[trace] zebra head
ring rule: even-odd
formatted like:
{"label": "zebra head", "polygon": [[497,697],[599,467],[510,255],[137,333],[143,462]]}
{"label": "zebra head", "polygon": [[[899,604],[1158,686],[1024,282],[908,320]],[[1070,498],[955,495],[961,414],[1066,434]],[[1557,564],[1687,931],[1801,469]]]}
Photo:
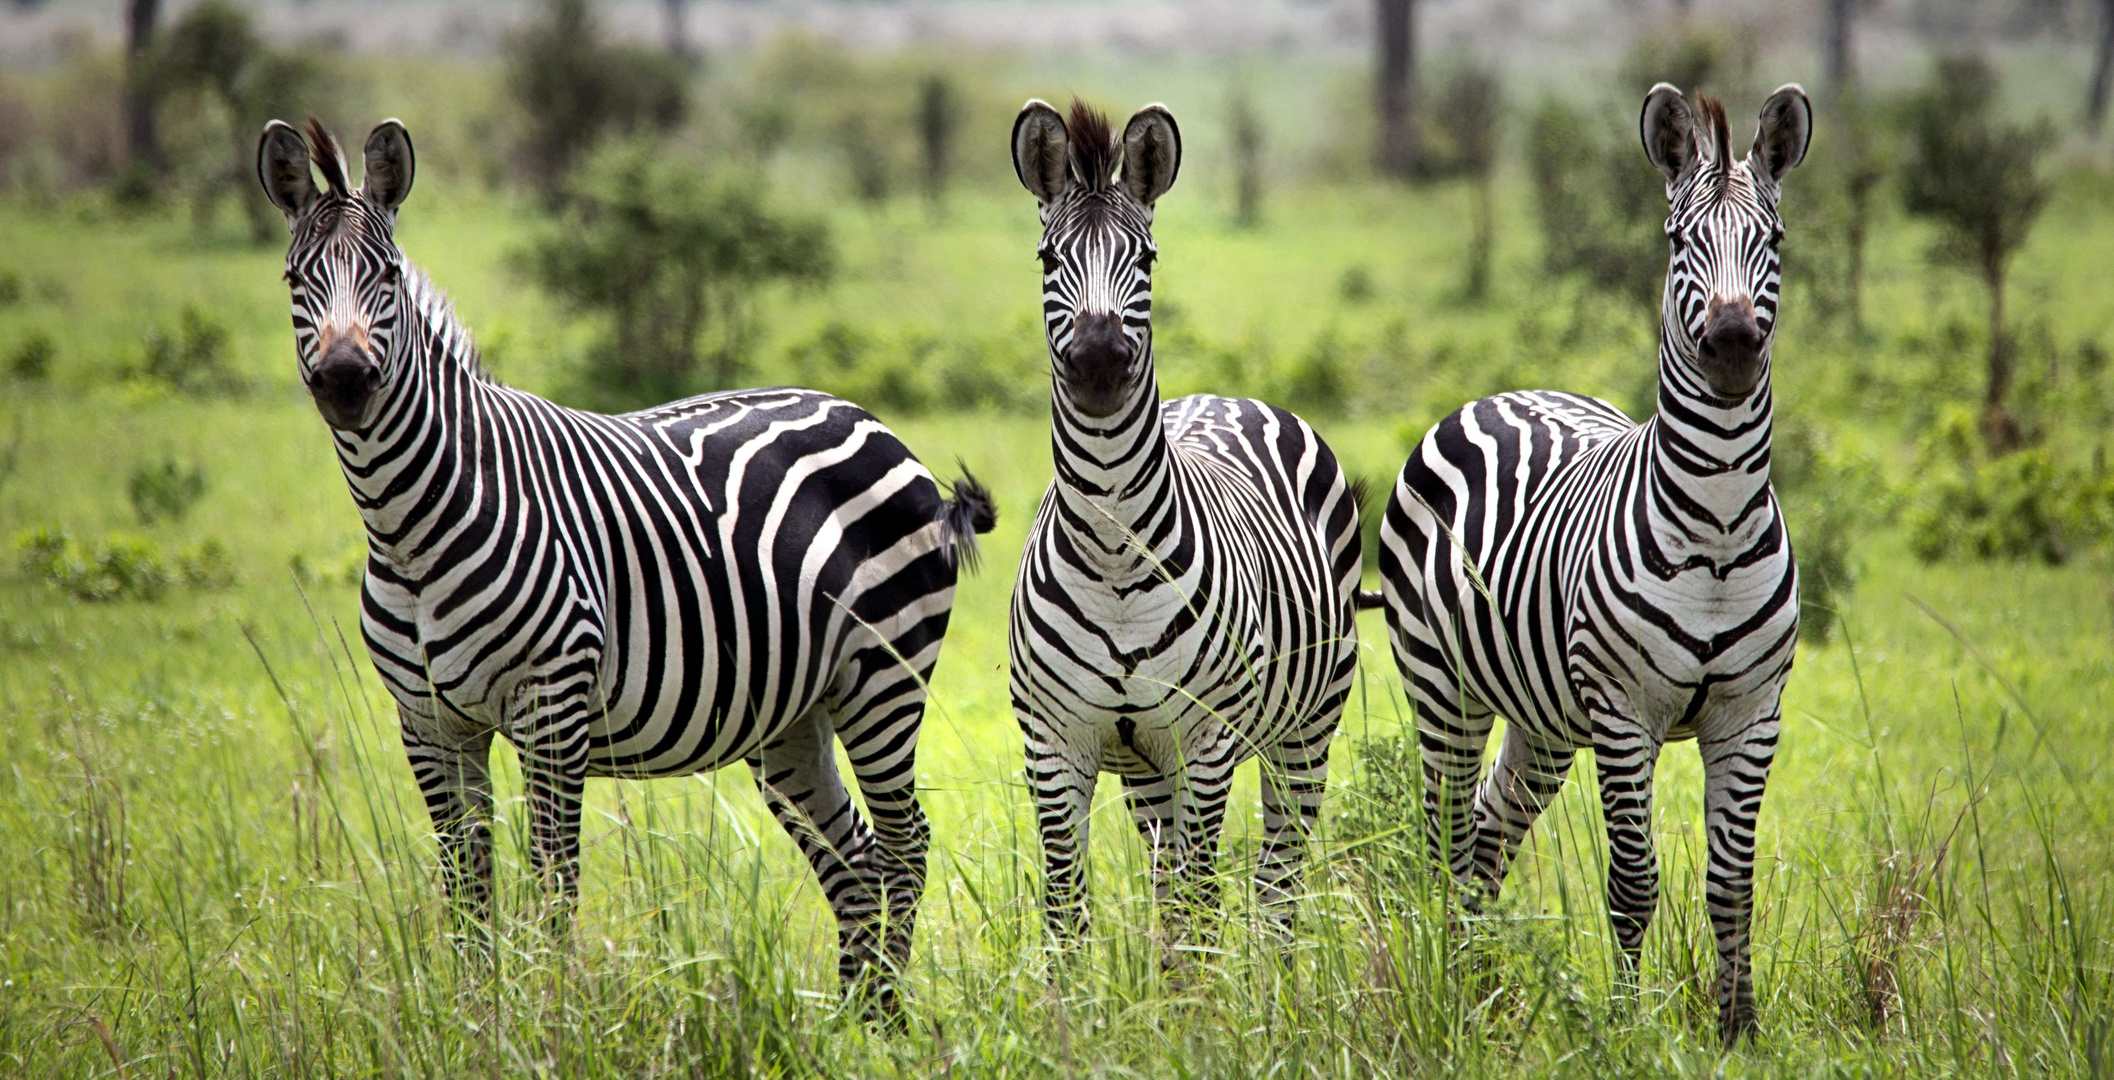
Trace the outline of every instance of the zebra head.
{"label": "zebra head", "polygon": [[[292,239],[286,262],[301,377],[326,422],[334,429],[356,432],[374,424],[384,393],[399,368],[399,315],[404,303],[404,257],[393,238],[396,211],[411,188],[415,160],[410,136],[399,120],[386,120],[374,128],[365,143],[363,187],[351,189],[342,152],[336,138],[312,117],[304,134],[276,119],[263,130],[258,150],[257,173],[267,196],[286,216]],[[313,172],[320,171],[326,186],[319,191]]]}
{"label": "zebra head", "polygon": [[1181,143],[1175,119],[1163,105],[1147,105],[1129,120],[1118,142],[1106,117],[1075,100],[1068,121],[1042,100],[1029,100],[1017,118],[1012,133],[1013,158],[1019,180],[1038,201],[1043,232],[1038,252],[1043,268],[1043,304],[1047,338],[1060,400],[1078,413],[1097,419],[1114,415],[1151,383],[1150,346],[1151,272],[1156,253],[1151,231],[1154,204],[1172,185],[1180,163]]}
{"label": "zebra head", "polygon": [[1671,250],[1662,309],[1663,331],[1675,359],[1686,365],[1686,375],[1701,374],[1711,396],[1725,400],[1745,399],[1763,379],[1776,322],[1783,229],[1778,209],[1779,180],[1805,156],[1812,128],[1811,106],[1801,87],[1789,83],[1775,92],[1762,107],[1758,131],[1746,159],[1734,162],[1725,111],[1718,100],[1700,94],[1693,110],[1676,87],[1661,82],[1647,94],[1639,124],[1647,157],[1665,177],[1670,213],[1665,227]]}

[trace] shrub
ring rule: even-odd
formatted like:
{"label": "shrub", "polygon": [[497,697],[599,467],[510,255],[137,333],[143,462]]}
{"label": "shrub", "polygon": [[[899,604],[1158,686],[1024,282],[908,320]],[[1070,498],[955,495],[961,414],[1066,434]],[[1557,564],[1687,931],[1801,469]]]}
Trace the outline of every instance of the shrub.
{"label": "shrub", "polygon": [[[744,174],[709,175],[694,163],[668,157],[650,142],[630,141],[605,148],[585,167],[560,226],[524,253],[525,268],[540,285],[577,312],[602,318],[607,330],[590,354],[583,391],[594,406],[635,407],[672,399],[702,389],[734,386],[746,358],[754,290],[773,279],[812,283],[826,279],[835,267],[832,244],[824,221],[778,213],[766,203],[760,178]],[[700,377],[701,353],[711,348],[711,372]],[[716,331],[717,340],[706,346],[707,331]]]}
{"label": "shrub", "polygon": [[178,327],[173,333],[160,328],[150,331],[144,343],[143,375],[180,393],[193,396],[233,396],[245,390],[244,380],[228,364],[228,332],[225,327],[195,306],[187,305],[182,310]]}
{"label": "shrub", "polygon": [[48,527],[23,532],[17,540],[25,571],[39,577],[79,602],[107,602],[125,600],[158,601],[172,581],[158,548],[149,541],[134,537],[113,537],[92,545],[81,545],[62,530]]}
{"label": "shrub", "polygon": [[56,356],[56,346],[50,335],[42,331],[32,331],[22,341],[9,359],[8,370],[11,377],[21,381],[41,381],[48,377],[52,363]]}
{"label": "shrub", "polygon": [[0,269],[0,308],[10,306],[20,301],[24,293],[22,278],[19,273],[11,269]]}
{"label": "shrub", "polygon": [[1800,576],[1801,639],[1816,646],[1831,640],[1840,611],[1854,591],[1860,571],[1854,548],[1882,511],[1883,493],[1875,465],[1844,450],[1820,427],[1789,416],[1779,418],[1772,445],[1771,478],[1784,514]]}
{"label": "shrub", "polygon": [[1417,735],[1413,726],[1407,726],[1393,734],[1368,736],[1356,742],[1357,765],[1340,803],[1331,816],[1331,830],[1336,840],[1353,845],[1348,852],[1353,863],[1384,884],[1403,885],[1426,869],[1423,836],[1423,785]]}
{"label": "shrub", "polygon": [[219,590],[230,587],[238,580],[234,562],[226,547],[219,540],[207,539],[188,546],[177,556],[177,573],[186,588],[201,591]]}
{"label": "shrub", "polygon": [[1611,132],[1575,106],[1551,98],[1538,109],[1528,128],[1528,161],[1538,217],[1545,239],[1544,269],[1555,275],[1579,273],[1595,288],[1625,295],[1647,308],[1656,301],[1666,261],[1665,241],[1659,223],[1664,218],[1663,182],[1636,145],[1634,134]]}
{"label": "shrub", "polygon": [[513,36],[506,45],[506,82],[524,124],[520,153],[530,181],[554,204],[566,193],[566,180],[607,135],[673,130],[687,118],[689,111],[689,73],[682,59],[636,45],[608,44],[587,0],[548,0],[543,15]]}
{"label": "shrub", "polygon": [[157,465],[142,465],[134,470],[128,482],[128,496],[140,524],[150,526],[161,520],[181,521],[195,502],[205,494],[207,483],[203,470],[197,466],[181,467],[172,459],[166,458]]}
{"label": "shrub", "polygon": [[1909,514],[1910,548],[1920,559],[2035,560],[2052,564],[2064,563],[2081,548],[2105,542],[2114,532],[2114,483],[2102,469],[2087,471],[2064,465],[2044,446],[1989,457],[1979,450],[1976,418],[1957,405],[1944,415],[1925,447],[1917,474],[1923,478]]}

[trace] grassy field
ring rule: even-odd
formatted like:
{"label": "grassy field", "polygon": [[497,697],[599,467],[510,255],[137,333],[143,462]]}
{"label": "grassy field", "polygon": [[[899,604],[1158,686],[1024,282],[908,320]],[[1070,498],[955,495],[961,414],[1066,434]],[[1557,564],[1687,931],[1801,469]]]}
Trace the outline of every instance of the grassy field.
{"label": "grassy field", "polygon": [[[1250,936],[1244,884],[1258,829],[1250,767],[1229,827],[1230,925],[1220,953],[1178,982],[1159,975],[1139,845],[1110,786],[1096,814],[1096,940],[1060,971],[1040,944],[1038,849],[1005,688],[1005,607],[1022,535],[1050,469],[1044,418],[881,411],[939,473],[959,456],[995,487],[1003,515],[981,576],[963,586],[924,732],[919,779],[937,841],[902,1033],[883,1034],[839,1014],[826,905],[742,771],[678,781],[590,785],[584,908],[565,942],[510,922],[495,971],[463,965],[440,937],[434,849],[381,692],[355,639],[356,590],[342,574],[361,537],[319,421],[294,384],[278,253],[195,232],[176,218],[116,219],[91,204],[0,209],[0,268],[19,276],[22,298],[0,310],[0,359],[37,331],[56,346],[46,382],[0,382],[0,448],[20,429],[19,465],[0,492],[0,536],[55,525],[85,544],[134,536],[167,556],[216,540],[238,575],[226,588],[170,587],[158,601],[73,602],[6,551],[0,597],[0,1073],[29,1076],[653,1075],[1348,1076],[1431,1070],[1477,1075],[2108,1075],[2114,1040],[2114,771],[2107,766],[2110,584],[2096,563],[1920,565],[1890,527],[1859,549],[1865,575],[1834,642],[1801,653],[1761,829],[1755,958],[1763,1037],[1728,1056],[1717,1048],[1700,873],[1700,770],[1688,745],[1667,752],[1657,802],[1666,886],[1638,994],[1617,996],[1600,882],[1603,853],[1589,764],[1543,820],[1497,911],[1467,929],[1449,920],[1442,887],[1357,854],[1414,849],[1408,834],[1355,835],[1327,826],[1296,945],[1283,955]],[[1357,390],[1323,431],[1356,473],[1390,475],[1411,429],[1466,396],[1511,385],[1556,384],[1638,403],[1649,389],[1649,327],[1539,277],[1523,206],[1503,234],[1496,301],[1470,308],[1455,297],[1465,194],[1346,186],[1280,194],[1262,230],[1234,231],[1206,191],[1171,195],[1161,216],[1164,377],[1171,392],[1271,377],[1333,335],[1348,343]],[[788,351],[834,319],[891,341],[917,335],[1028,343],[1016,362],[1034,370],[1032,212],[1025,195],[970,192],[937,225],[915,204],[835,214],[845,271],[828,290],[769,298],[758,380],[789,379]],[[1964,280],[1921,267],[1925,235],[1895,221],[1878,237],[1872,303],[1880,345],[1845,343],[1810,323],[1791,292],[1777,376],[1786,412],[1824,418],[1896,479],[1911,466],[1919,418],[1974,385],[1971,343],[1917,375],[1871,379],[1865,352],[1901,359],[1977,310]],[[511,205],[431,188],[406,207],[402,243],[455,297],[504,379],[557,391],[585,339],[507,270],[534,218]],[[2114,219],[2102,182],[2069,184],[2019,267],[2021,306],[2062,350],[2114,328],[2103,262]],[[1362,680],[1337,748],[1330,817],[1411,825],[1388,741],[1408,720],[1376,615],[1364,618]],[[176,327],[187,303],[223,324],[244,395],[201,400],[139,375],[146,334]],[[134,470],[169,458],[201,468],[207,493],[181,522],[140,525],[125,494]],[[499,767],[504,910],[527,913],[518,775]],[[1375,282],[1371,300],[1349,299],[1339,283],[1356,266]],[[2097,433],[2064,427],[2054,437],[2087,446]]]}

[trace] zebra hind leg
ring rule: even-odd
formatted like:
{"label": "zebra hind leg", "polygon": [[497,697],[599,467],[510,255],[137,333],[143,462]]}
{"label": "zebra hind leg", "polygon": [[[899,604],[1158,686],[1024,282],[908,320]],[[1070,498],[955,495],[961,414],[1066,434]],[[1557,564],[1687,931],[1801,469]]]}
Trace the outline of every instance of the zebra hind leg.
{"label": "zebra hind leg", "polygon": [[1423,801],[1426,847],[1434,866],[1445,868],[1466,891],[1463,900],[1472,908],[1477,901],[1472,873],[1475,842],[1472,802],[1480,779],[1483,753],[1493,725],[1493,713],[1455,695],[1439,692],[1421,679],[1409,685],[1415,708],[1421,770],[1424,782]]}
{"label": "zebra hind leg", "polygon": [[1326,789],[1329,746],[1340,719],[1341,701],[1260,755],[1260,780],[1264,835],[1255,873],[1257,901],[1273,934],[1284,943],[1290,942],[1295,898],[1300,885],[1307,845],[1317,822]]}
{"label": "zebra hind leg", "polygon": [[1510,860],[1537,819],[1562,788],[1575,757],[1575,748],[1563,745],[1549,745],[1529,737],[1521,725],[1510,725],[1489,774],[1478,790],[1475,806],[1476,844],[1472,872],[1485,895],[1493,898],[1499,894]]}
{"label": "zebra hind leg", "polygon": [[432,722],[400,709],[401,734],[407,758],[420,789],[441,849],[443,886],[449,900],[451,931],[459,945],[489,956],[492,909],[492,796],[488,766],[492,732],[473,733],[460,740],[446,739],[428,730]]}
{"label": "zebra hind leg", "polygon": [[826,707],[818,704],[803,714],[749,764],[769,809],[809,862],[839,927],[839,977],[847,992],[863,992],[881,962],[881,950],[873,928],[880,907],[871,881],[872,834],[858,813],[838,771]]}
{"label": "zebra hind leg", "polygon": [[[926,883],[931,829],[916,792],[915,756],[926,703],[926,687],[938,645],[937,640],[913,657],[923,662],[913,668],[876,649],[856,667],[865,676],[843,686],[833,710],[838,738],[842,741],[871,820],[872,840],[865,872],[868,888],[880,903],[867,924],[865,947],[878,937],[881,966],[866,973],[875,977],[875,1001],[885,1015],[896,1016],[896,980],[909,960],[919,906]],[[897,648],[911,644],[898,639]]]}

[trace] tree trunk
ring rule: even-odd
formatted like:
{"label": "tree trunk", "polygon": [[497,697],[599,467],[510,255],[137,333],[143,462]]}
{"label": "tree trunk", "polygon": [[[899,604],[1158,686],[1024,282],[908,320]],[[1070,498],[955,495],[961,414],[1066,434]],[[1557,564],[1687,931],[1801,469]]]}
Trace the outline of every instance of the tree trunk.
{"label": "tree trunk", "polygon": [[688,0],[663,0],[664,28],[664,41],[666,50],[671,56],[687,62],[695,58],[687,36],[686,19]]}
{"label": "tree trunk", "polygon": [[1410,178],[1416,167],[1420,149],[1415,111],[1415,59],[1414,0],[1377,0],[1378,66],[1376,81],[1377,108],[1380,127],[1375,163],[1383,175],[1399,178]]}
{"label": "tree trunk", "polygon": [[2001,262],[1985,268],[1985,279],[1989,289],[1990,305],[1990,320],[1987,385],[1980,426],[1987,447],[1993,456],[2001,456],[2017,448],[2021,442],[2021,433],[2006,404],[2013,373],[2007,333],[2004,326],[2005,306],[2005,276]]}
{"label": "tree trunk", "polygon": [[126,43],[125,104],[128,159],[134,168],[159,167],[162,161],[155,116],[158,96],[153,81],[149,51],[159,13],[159,0],[127,0],[126,13],[127,39]]}
{"label": "tree trunk", "polygon": [[2096,136],[2101,130],[2107,109],[2110,87],[2110,83],[2114,83],[2114,0],[2101,0],[2101,32],[2087,106],[2087,129]]}
{"label": "tree trunk", "polygon": [[1854,0],[1828,0],[1825,48],[1826,67],[1830,90],[1839,106],[1849,93],[1855,76],[1852,42],[1852,9]]}
{"label": "tree trunk", "polygon": [[1491,173],[1487,169],[1475,178],[1472,183],[1473,209],[1473,233],[1468,282],[1466,292],[1470,300],[1480,302],[1487,298],[1494,244],[1494,227]]}

